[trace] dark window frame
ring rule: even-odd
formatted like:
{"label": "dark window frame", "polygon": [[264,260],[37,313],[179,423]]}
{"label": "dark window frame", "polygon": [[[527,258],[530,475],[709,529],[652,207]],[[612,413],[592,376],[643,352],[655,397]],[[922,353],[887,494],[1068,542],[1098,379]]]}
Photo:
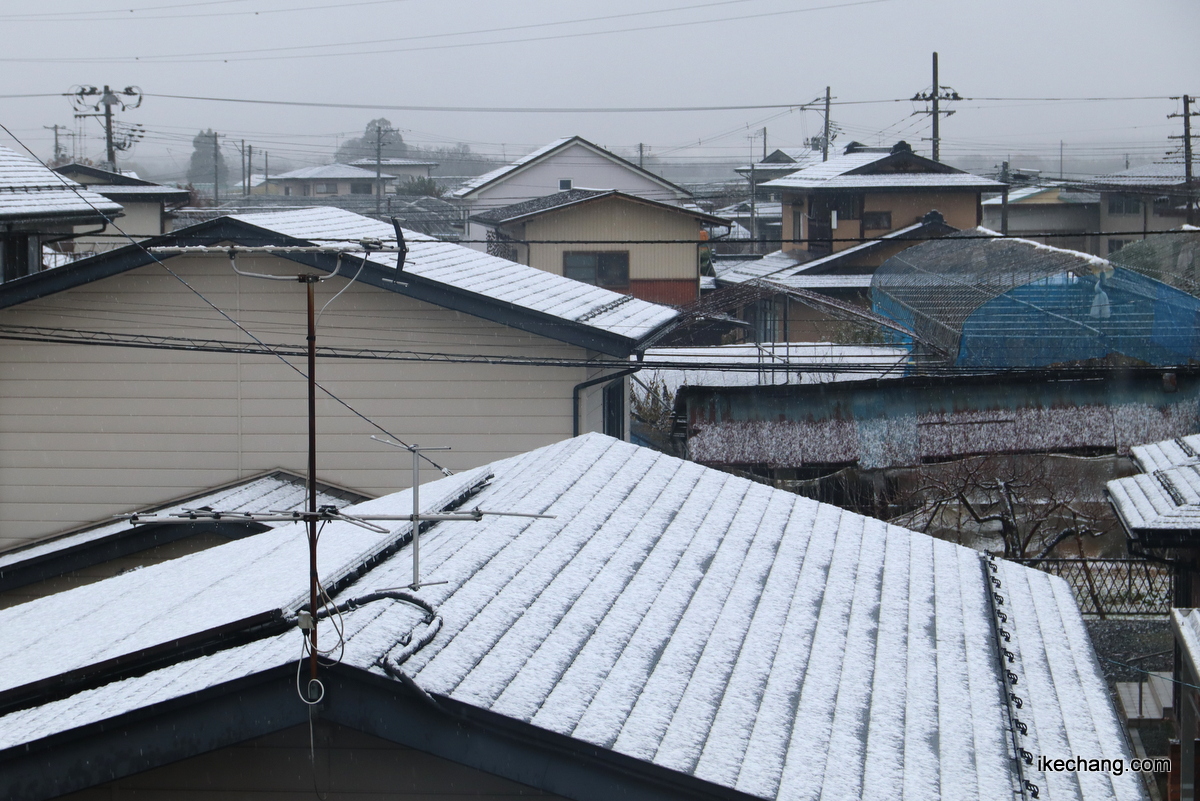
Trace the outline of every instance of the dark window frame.
{"label": "dark window frame", "polygon": [[573,179],[569,178],[559,178],[559,191],[567,191],[573,189]]}
{"label": "dark window frame", "polygon": [[892,230],[892,216],[890,211],[864,211],[862,215],[862,225],[864,231],[875,230]]}
{"label": "dark window frame", "polygon": [[1139,196],[1126,194],[1113,194],[1108,197],[1107,206],[1108,214],[1119,216],[1140,215],[1142,212],[1142,200]]}
{"label": "dark window frame", "polygon": [[350,193],[354,195],[370,195],[374,194],[374,188],[372,182],[354,182],[350,184]]}
{"label": "dark window frame", "polygon": [[[629,251],[564,251],[563,256],[563,276],[592,285],[612,289],[628,289],[630,285],[630,264]],[[613,280],[614,270],[617,277],[624,280]]]}

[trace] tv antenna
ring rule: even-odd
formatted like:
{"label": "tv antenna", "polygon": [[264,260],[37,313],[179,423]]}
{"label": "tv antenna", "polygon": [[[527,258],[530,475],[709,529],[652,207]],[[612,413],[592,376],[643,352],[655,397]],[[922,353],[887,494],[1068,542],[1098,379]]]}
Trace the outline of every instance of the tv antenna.
{"label": "tv antenna", "polygon": [[[155,514],[128,514],[115,516],[134,525],[170,523],[189,524],[199,520],[246,522],[302,522],[306,524],[309,555],[309,608],[298,615],[298,625],[307,637],[309,656],[309,679],[305,704],[317,704],[324,696],[324,687],[319,678],[318,622],[319,596],[325,593],[320,584],[317,561],[318,524],[341,521],[381,534],[388,534],[390,530],[378,523],[410,521],[413,552],[413,590],[421,588],[419,568],[419,529],[422,521],[481,521],[485,515],[550,518],[554,515],[483,511],[477,508],[470,511],[422,514],[419,505],[419,471],[422,451],[448,449],[407,446],[388,440],[377,440],[413,452],[412,515],[346,515],[333,505],[318,506],[316,470],[316,332],[315,285],[339,276],[345,255],[360,258],[361,266],[349,283],[355,283],[373,253],[397,253],[397,274],[402,272],[409,251],[397,218],[390,218],[396,233],[395,247],[386,246],[380,239],[366,239],[337,246],[193,246],[153,247],[146,249],[153,254],[225,255],[236,275],[255,279],[299,282],[306,287],[307,335],[308,444],[307,453],[307,507],[305,511],[272,510],[266,513],[229,512],[207,509],[188,509],[160,517]],[[326,275],[305,272],[293,275],[280,275],[254,272],[238,268],[238,254],[272,254],[338,254],[334,270]],[[400,280],[384,278],[394,284],[407,285]],[[330,302],[347,289],[348,284]]]}

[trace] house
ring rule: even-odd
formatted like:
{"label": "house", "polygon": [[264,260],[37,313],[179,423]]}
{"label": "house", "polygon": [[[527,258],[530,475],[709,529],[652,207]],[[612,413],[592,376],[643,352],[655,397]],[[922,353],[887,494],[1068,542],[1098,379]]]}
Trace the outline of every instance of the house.
{"label": "house", "polygon": [[[692,197],[688,191],[578,136],[573,136],[556,140],[505,166],[471,179],[453,193],[452,198],[462,204],[467,218],[495,209],[577,188],[609,189],[668,204],[679,205]],[[477,223],[468,223],[467,240],[478,250],[485,250],[487,228]]]}
{"label": "house", "polygon": [[52,171],[41,164],[0,145],[0,280],[5,282],[36,274],[54,263],[46,264],[47,258],[53,259],[70,250],[79,226],[90,226],[90,233],[113,232],[111,221],[123,214],[121,205],[85,188],[77,182]]}
{"label": "house", "polygon": [[[776,149],[759,161],[749,165],[735,168],[735,172],[750,181],[754,189],[765,183],[785,176],[804,168],[821,162],[821,151],[806,147]],[[779,201],[779,190],[767,191],[764,200]]]}
{"label": "house", "polygon": [[701,249],[710,229],[730,226],[729,221],[707,213],[614,190],[572,189],[475,214],[469,222],[487,230],[489,252],[533,267],[657,303],[681,305],[698,299],[701,270]]}
{"label": "house", "polygon": [[972,228],[982,221],[981,193],[1002,191],[1003,185],[915,154],[907,143],[899,142],[890,148],[870,148],[853,142],[839,155],[762,184],[763,188],[783,193],[782,235],[785,242],[794,242],[794,248],[822,257],[916,223],[930,211],[937,210],[948,225],[959,229]]}
{"label": "house", "polygon": [[351,195],[377,195],[387,193],[396,178],[386,173],[377,179],[375,171],[349,165],[333,164],[302,168],[270,176],[266,182],[264,190],[266,194],[281,194],[286,196],[313,197]]}
{"label": "house", "polygon": [[1200,308],[1200,298],[1135,271],[1119,267],[1099,257],[1019,239],[1001,237],[981,228],[918,244],[889,259],[874,275],[870,291],[874,310],[912,332],[918,352],[941,363],[961,367],[1019,369],[1111,359],[1133,359],[1140,363],[1165,367],[1188,364],[1200,355],[1191,330]]}
{"label": "house", "polygon": [[[120,204],[124,213],[119,226],[126,235],[139,239],[160,235],[170,230],[171,210],[189,203],[190,193],[185,189],[161,185],[132,176],[78,163],[72,163],[55,168],[54,171],[86,186],[89,190]],[[105,237],[93,239],[81,235],[74,240],[76,252],[99,252],[127,245],[129,241],[110,229]],[[82,234],[84,225],[77,229]]]}
{"label": "house", "polygon": [[[1083,191],[1062,184],[1024,186],[1010,190],[1007,202],[1007,234],[1067,249],[1105,256],[1100,241],[1100,193]],[[983,227],[1002,232],[1004,224],[1004,197],[993,197],[983,201]]]}
{"label": "house", "polygon": [[[348,516],[396,517],[376,532],[345,520],[328,523],[319,541],[317,574],[338,613],[318,613],[318,645],[330,655],[312,680],[298,627],[308,598],[308,554],[303,533],[293,524],[0,611],[7,647],[0,655],[0,796],[32,801],[88,790],[100,796],[168,797],[183,792],[254,801],[287,793],[541,797],[596,801],[612,799],[999,799],[1140,801],[1147,797],[1129,751],[1082,620],[1065,581],[1041,572],[597,434],[588,434],[425,485],[420,495],[423,514],[479,508],[481,520],[433,521],[420,535],[420,582],[415,583],[408,490],[341,509]],[[1079,756],[1104,761],[1104,770],[1065,772],[1044,761]]]}
{"label": "house", "polygon": [[378,168],[383,174],[395,177],[402,183],[411,179],[430,177],[434,168],[439,167],[438,162],[417,159],[397,158],[384,158],[377,161],[371,158],[363,158],[350,162],[350,166],[374,172]]}
{"label": "house", "polygon": [[[400,274],[394,253],[362,253],[376,241],[395,241],[394,227],[337,209],[316,208],[223,217],[0,286],[0,359],[6,379],[0,387],[0,435],[6,444],[0,471],[0,540],[6,548],[270,470],[306,471],[307,394],[303,369],[306,331],[305,291],[293,281],[272,281],[234,273],[338,275],[316,286],[318,381],[327,392],[318,405],[319,479],[372,496],[399,485],[411,469],[393,450],[369,439],[371,434],[454,449],[429,458],[452,470],[465,469],[593,429],[627,437],[626,362],[646,338],[678,316],[674,310],[408,232],[409,256]],[[320,247],[320,252],[241,253],[231,265],[230,246]],[[212,253],[179,252],[178,247],[212,247]]]}
{"label": "house", "polygon": [[1106,255],[1114,253],[1123,247],[1154,233],[1174,229],[1187,222],[1187,182],[1185,166],[1182,162],[1157,162],[1106,175],[1096,176],[1085,184],[1085,188],[1100,193],[1100,224],[1102,252]]}

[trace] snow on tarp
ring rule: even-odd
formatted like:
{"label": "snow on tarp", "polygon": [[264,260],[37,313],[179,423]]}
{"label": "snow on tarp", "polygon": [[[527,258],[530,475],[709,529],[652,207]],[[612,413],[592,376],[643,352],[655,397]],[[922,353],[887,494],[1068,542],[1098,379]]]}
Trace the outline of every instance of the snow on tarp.
{"label": "snow on tarp", "polygon": [[[203,508],[233,513],[264,513],[272,511],[301,511],[307,507],[307,490],[303,478],[276,471],[269,474],[238,482],[222,489],[188,497],[183,501],[141,509],[139,513],[153,513],[162,516]],[[28,544],[0,554],[0,573],[13,566],[129,532],[133,527],[127,520],[118,520],[65,535]],[[328,505],[343,506],[347,495],[358,495],[339,491],[325,491],[318,486],[317,506]],[[270,527],[277,527],[280,523],[269,522],[261,524]]]}
{"label": "snow on tarp", "polygon": [[[573,280],[415,232],[405,231],[405,237],[410,251],[403,271],[441,284],[635,340],[643,337],[678,315],[674,309]],[[393,226],[350,212],[328,206],[288,211],[232,215],[233,219],[319,245],[352,247],[364,238],[395,239]],[[394,269],[396,264],[396,253],[377,253],[370,256],[369,261]]]}
{"label": "snow on tarp", "polygon": [[[304,524],[288,524],[277,529],[16,606],[0,610],[0,631],[5,631],[6,649],[0,653],[0,692],[9,690],[169,642],[248,620],[270,612],[291,613],[308,602],[308,548]],[[387,524],[391,533],[379,534],[341,521],[326,524],[318,541],[322,583],[328,586],[404,535],[411,528],[408,522]],[[422,494],[422,510],[441,509],[487,475],[476,469],[441,481]],[[410,490],[353,506],[361,514],[411,514]]]}
{"label": "snow on tarp", "polygon": [[[471,501],[487,509],[555,514],[555,519],[487,518],[481,523],[440,522],[422,539],[423,575],[430,582],[418,594],[437,608],[443,627],[423,650],[401,644],[421,616],[408,604],[380,600],[347,613],[346,664],[384,676],[379,660],[390,654],[425,690],[763,799],[1012,799],[1017,777],[985,568],[977,552],[606,437],[590,434],[493,464],[494,480]],[[1028,733],[1023,738],[1047,755],[1129,759],[1127,748],[1070,590],[1062,580],[1021,566],[1000,563],[1002,589]],[[294,631],[0,717],[0,750],[284,664],[300,642]],[[1089,775],[1076,780],[1030,773],[1044,799],[1142,799],[1138,776]],[[341,593],[344,599],[408,583],[411,558],[402,549]],[[208,578],[245,575],[232,559]],[[402,507],[405,494],[370,503]],[[200,566],[199,554],[175,561]]]}

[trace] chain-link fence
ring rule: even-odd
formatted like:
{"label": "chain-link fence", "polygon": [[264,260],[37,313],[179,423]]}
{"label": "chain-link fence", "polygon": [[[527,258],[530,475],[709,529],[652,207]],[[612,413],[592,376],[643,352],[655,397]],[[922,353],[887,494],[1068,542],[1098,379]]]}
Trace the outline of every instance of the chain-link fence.
{"label": "chain-link fence", "polygon": [[1169,565],[1138,559],[1044,559],[1028,565],[1064,578],[1071,587],[1082,613],[1091,616],[1165,616],[1170,613],[1173,591],[1173,574]]}

